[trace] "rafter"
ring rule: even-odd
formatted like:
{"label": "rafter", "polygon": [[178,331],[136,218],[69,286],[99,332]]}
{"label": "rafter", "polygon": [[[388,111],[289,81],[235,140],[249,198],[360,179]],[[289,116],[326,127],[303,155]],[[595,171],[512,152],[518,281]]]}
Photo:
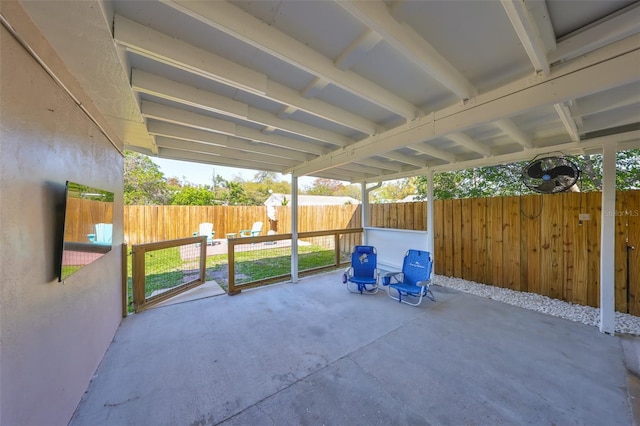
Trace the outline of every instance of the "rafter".
{"label": "rafter", "polygon": [[203,153],[221,156],[228,159],[232,159],[252,161],[258,163],[263,163],[267,162],[273,164],[284,167],[293,165],[297,161],[285,158],[272,156],[266,156],[262,153],[251,152],[246,150],[223,147],[214,145],[181,139],[177,139],[164,136],[156,136],[156,143],[159,148],[167,148],[190,152]]}
{"label": "rafter", "polygon": [[[191,152],[170,148],[159,148],[158,155],[162,158],[172,159],[207,164],[213,164],[223,166],[240,168],[257,170],[272,171],[282,173],[284,167],[264,160],[259,162],[257,161],[247,161],[243,159],[239,159],[231,158],[219,155],[205,153]],[[266,159],[267,157],[262,157]]]}
{"label": "rafter", "polygon": [[114,39],[120,45],[137,54],[171,66],[244,91],[302,110],[319,118],[368,134],[374,134],[379,129],[376,124],[364,118],[345,110],[316,99],[306,99],[295,90],[268,79],[265,75],[232,62],[227,59],[191,45],[120,16],[116,15],[114,19]]}
{"label": "rafter", "polygon": [[[542,31],[553,32],[548,16],[548,12],[540,15],[546,18],[547,25],[543,28],[536,21],[528,9],[529,2],[518,0],[500,0],[505,11],[536,71],[542,71],[547,76],[550,71],[550,65],[547,57],[547,53],[550,49],[544,43],[541,33]],[[539,4],[546,9],[546,4],[543,2],[534,2]],[[555,41],[555,36],[551,40]],[[547,37],[547,41],[551,38]]]}
{"label": "rafter", "polygon": [[141,104],[141,113],[145,118],[152,119],[212,132],[236,137],[250,141],[257,141],[281,147],[300,151],[316,155],[327,154],[327,149],[317,145],[278,135],[266,135],[255,129],[248,127],[237,125],[234,123],[185,110],[149,101],[143,101]]}
{"label": "rafter", "polygon": [[363,159],[356,162],[362,165],[375,167],[380,169],[387,170],[393,172],[398,172],[403,170],[403,166],[397,162],[387,161],[382,161],[377,159],[371,158]]}
{"label": "rafter", "polygon": [[301,92],[302,96],[308,99],[310,98],[314,98],[320,94],[329,84],[329,81],[321,78],[316,78],[306,86]]}
{"label": "rafter", "polygon": [[337,67],[343,70],[349,69],[363,58],[372,49],[382,40],[382,37],[378,34],[370,30],[364,32],[346,48],[335,61]]}
{"label": "rafter", "polygon": [[554,104],[554,108],[558,114],[564,126],[572,141],[576,142],[580,140],[580,138],[575,120],[573,118],[568,106],[567,107],[564,103]]}
{"label": "rafter", "polygon": [[496,121],[493,123],[504,133],[509,137],[519,144],[523,146],[525,149],[529,149],[533,148],[533,144],[531,138],[519,129],[510,119],[505,118]]}
{"label": "rafter", "polygon": [[350,138],[309,125],[291,120],[283,120],[275,115],[219,95],[162,77],[135,69],[132,69],[132,88],[137,91],[201,109],[263,125],[274,127],[286,132],[317,140],[338,146],[345,146],[352,142]]}
{"label": "rafter", "polygon": [[196,129],[185,127],[163,122],[150,121],[148,124],[149,133],[156,136],[162,136],[190,141],[215,145],[223,147],[239,149],[271,156],[294,159],[300,161],[305,161],[314,157],[312,155],[292,150],[286,150],[280,147],[275,147],[270,145],[250,142],[245,140],[212,133]]}
{"label": "rafter", "polygon": [[633,105],[640,102],[638,92],[637,88],[629,87],[620,87],[592,97],[586,97],[575,101],[575,107],[572,108],[577,116],[581,117],[599,113],[608,110]]}
{"label": "rafter", "polygon": [[446,138],[464,147],[473,151],[481,154],[486,157],[492,155],[490,148],[483,144],[475,140],[466,134],[461,132],[446,134]]}
{"label": "rafter", "polygon": [[409,26],[401,24],[393,18],[382,1],[340,1],[335,2],[380,36],[398,51],[445,87],[454,93],[461,99],[469,99],[477,94],[477,90],[473,86],[451,63]]}
{"label": "rafter", "polygon": [[206,2],[197,2],[182,0],[164,0],[163,3],[226,34],[257,48],[287,63],[323,79],[354,95],[407,119],[414,119],[417,113],[417,108],[397,95],[352,72],[339,69],[330,59],[301,42],[265,23],[226,1]]}
{"label": "rafter", "polygon": [[379,155],[384,158],[402,163],[408,164],[417,167],[424,167],[427,162],[414,156],[410,156],[394,151],[390,151],[383,153]]}
{"label": "rafter", "polygon": [[420,143],[416,144],[408,145],[408,149],[409,148],[419,153],[428,155],[432,157],[446,161],[452,163],[457,161],[456,156],[450,152],[433,147],[426,143]]}
{"label": "rafter", "polygon": [[549,59],[551,63],[559,61],[571,59],[603,47],[633,35],[640,33],[640,2],[629,6],[625,9],[605,18],[585,29],[558,42],[555,50],[549,53]]}
{"label": "rafter", "polygon": [[297,176],[311,174],[363,158],[389,152],[404,146],[426,141],[481,124],[516,115],[536,108],[555,104],[624,85],[638,80],[636,66],[640,59],[640,36],[634,36],[587,55],[579,60],[573,61],[554,68],[549,76],[537,78],[533,80],[527,77],[507,85],[480,95],[470,104],[452,106],[352,144],[348,150],[338,150],[291,169]]}
{"label": "rafter", "polygon": [[231,136],[235,135],[236,131],[236,124],[232,122],[189,111],[150,101],[143,100],[140,105],[140,109],[142,116],[148,119],[154,119],[180,125],[213,132]]}

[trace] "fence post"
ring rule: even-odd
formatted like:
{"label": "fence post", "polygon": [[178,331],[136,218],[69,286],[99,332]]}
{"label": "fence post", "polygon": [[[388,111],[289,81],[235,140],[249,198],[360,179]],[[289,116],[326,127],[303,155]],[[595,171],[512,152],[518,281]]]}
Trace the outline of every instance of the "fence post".
{"label": "fence post", "polygon": [[132,285],[133,301],[136,313],[140,311],[140,307],[144,304],[145,298],[145,256],[146,250],[143,248],[134,246],[132,250]]}
{"label": "fence post", "polygon": [[125,317],[128,315],[128,286],[127,255],[128,245],[125,243],[123,243],[121,256],[122,260],[122,316]]}
{"label": "fence post", "polygon": [[235,288],[235,239],[231,238],[232,239],[227,239],[228,245],[228,279],[229,289],[228,293],[230,296],[238,294],[242,291]]}

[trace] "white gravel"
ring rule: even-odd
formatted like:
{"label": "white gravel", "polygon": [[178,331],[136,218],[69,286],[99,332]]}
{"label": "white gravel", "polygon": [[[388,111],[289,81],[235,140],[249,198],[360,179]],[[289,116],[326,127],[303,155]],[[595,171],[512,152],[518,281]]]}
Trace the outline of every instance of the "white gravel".
{"label": "white gravel", "polygon": [[[433,275],[433,284],[443,286],[524,308],[529,309],[596,327],[599,327],[600,314],[598,308],[574,304],[567,302],[532,293],[515,291],[510,289],[496,287],[450,277]],[[615,333],[640,335],[640,317],[624,313],[615,312]]]}

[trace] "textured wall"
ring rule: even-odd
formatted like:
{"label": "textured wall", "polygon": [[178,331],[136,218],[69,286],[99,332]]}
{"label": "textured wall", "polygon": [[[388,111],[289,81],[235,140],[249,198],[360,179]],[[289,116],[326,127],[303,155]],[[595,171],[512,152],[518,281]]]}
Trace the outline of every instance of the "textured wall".
{"label": "textured wall", "polygon": [[[0,37],[2,57],[0,75],[0,247],[0,425],[67,424],[119,325],[121,311],[122,182],[123,158],[87,117],[4,28],[0,27]],[[67,179],[115,192],[113,251],[59,284],[55,275],[60,234],[57,218]]]}

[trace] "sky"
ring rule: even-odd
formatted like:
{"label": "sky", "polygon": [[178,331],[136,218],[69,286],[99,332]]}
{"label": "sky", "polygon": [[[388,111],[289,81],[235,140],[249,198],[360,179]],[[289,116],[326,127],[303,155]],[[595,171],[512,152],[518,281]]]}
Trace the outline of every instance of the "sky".
{"label": "sky", "polygon": [[[255,175],[259,171],[253,170],[211,165],[153,157],[149,157],[154,163],[158,165],[166,178],[176,177],[181,181],[186,181],[193,184],[204,185],[211,185],[214,174],[221,176],[226,180],[232,180],[236,177],[240,176],[244,181],[252,181]],[[298,182],[299,187],[310,185],[314,178],[306,177],[301,177]],[[291,181],[290,175],[281,175],[281,180]]]}

